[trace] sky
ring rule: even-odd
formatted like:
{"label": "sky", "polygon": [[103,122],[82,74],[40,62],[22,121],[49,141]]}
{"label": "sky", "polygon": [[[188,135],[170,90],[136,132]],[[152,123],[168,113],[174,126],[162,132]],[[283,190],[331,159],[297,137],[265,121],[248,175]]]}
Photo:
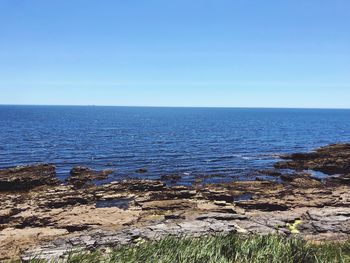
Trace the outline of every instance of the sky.
{"label": "sky", "polygon": [[111,0],[0,0],[0,104],[82,105],[156,106],[245,107],[350,108],[350,0],[190,0],[141,0],[135,1]]}

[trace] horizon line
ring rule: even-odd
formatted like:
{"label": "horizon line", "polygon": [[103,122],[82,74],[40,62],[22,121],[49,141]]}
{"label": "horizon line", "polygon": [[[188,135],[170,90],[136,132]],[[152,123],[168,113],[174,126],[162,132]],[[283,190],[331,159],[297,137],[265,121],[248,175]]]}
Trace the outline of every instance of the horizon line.
{"label": "horizon line", "polygon": [[163,106],[157,105],[159,106],[149,105],[106,105],[84,104],[4,104],[0,103],[0,106],[44,106],[51,107],[49,106],[64,107],[107,107],[140,108],[202,108],[225,109],[294,109],[317,110],[350,110],[350,108],[338,107],[291,107],[257,106]]}

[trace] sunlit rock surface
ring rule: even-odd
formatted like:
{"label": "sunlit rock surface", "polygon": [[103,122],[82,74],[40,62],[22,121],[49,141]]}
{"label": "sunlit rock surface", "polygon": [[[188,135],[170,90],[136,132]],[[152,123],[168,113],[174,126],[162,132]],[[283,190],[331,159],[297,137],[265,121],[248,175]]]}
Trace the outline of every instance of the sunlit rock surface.
{"label": "sunlit rock surface", "polygon": [[[343,240],[350,237],[350,191],[347,179],[348,171],[349,145],[334,145],[317,150],[313,153],[285,156],[290,159],[276,164],[277,171],[266,171],[280,179],[274,182],[268,181],[244,181],[210,185],[176,186],[167,186],[163,181],[145,180],[124,180],[101,185],[91,184],[93,180],[105,178],[108,173],[104,171],[100,172],[81,167],[73,169],[70,178],[64,183],[58,183],[53,165],[38,165],[9,169],[0,171],[2,186],[0,209],[0,260],[20,258],[27,260],[34,255],[50,259],[60,257],[75,248],[93,249],[131,243],[141,239],[156,239],[168,235],[187,235],[196,236],[209,234],[234,232],[267,234],[272,233],[291,234],[290,225],[300,220],[297,231],[308,240]],[[313,169],[320,171],[336,173],[338,176],[322,179],[316,178],[306,172]],[[295,169],[295,171],[286,173],[281,168]],[[20,182],[15,188],[15,182]]]}

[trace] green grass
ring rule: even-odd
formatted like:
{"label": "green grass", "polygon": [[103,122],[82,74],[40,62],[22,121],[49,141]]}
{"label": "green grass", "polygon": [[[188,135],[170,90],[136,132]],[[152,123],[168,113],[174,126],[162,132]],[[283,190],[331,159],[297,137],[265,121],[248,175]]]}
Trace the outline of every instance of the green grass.
{"label": "green grass", "polygon": [[[311,262],[322,263],[350,262],[350,240],[344,243],[326,243],[319,245],[310,244],[299,238],[287,238],[276,235],[263,236],[255,235],[247,236],[232,234],[225,236],[210,236],[198,238],[184,238],[168,237],[159,241],[143,242],[133,246],[125,246],[109,251],[81,252],[71,253],[67,259],[59,262],[80,263],[112,262],[131,263],[136,262],[149,263],[157,262],[162,263],[226,263],[230,262],[245,263],[307,263]],[[39,260],[32,260],[31,263],[44,262]]]}

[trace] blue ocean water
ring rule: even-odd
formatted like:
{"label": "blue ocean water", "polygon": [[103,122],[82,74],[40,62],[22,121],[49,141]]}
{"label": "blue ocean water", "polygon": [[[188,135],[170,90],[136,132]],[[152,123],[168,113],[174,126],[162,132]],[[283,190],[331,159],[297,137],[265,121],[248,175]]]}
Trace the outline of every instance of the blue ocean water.
{"label": "blue ocean water", "polygon": [[[181,175],[183,183],[194,181],[198,177],[204,177],[211,181],[239,179],[250,179],[256,176],[256,170],[270,168],[276,160],[276,154],[307,151],[326,144],[350,141],[350,110],[284,109],[194,108],[157,108],[135,107],[53,106],[0,106],[0,168],[42,162],[55,163],[60,178],[65,178],[73,166],[82,165],[97,169],[114,169],[113,178],[136,177],[159,179],[162,175]],[[147,169],[147,173],[139,174],[134,171],[141,168]]]}

